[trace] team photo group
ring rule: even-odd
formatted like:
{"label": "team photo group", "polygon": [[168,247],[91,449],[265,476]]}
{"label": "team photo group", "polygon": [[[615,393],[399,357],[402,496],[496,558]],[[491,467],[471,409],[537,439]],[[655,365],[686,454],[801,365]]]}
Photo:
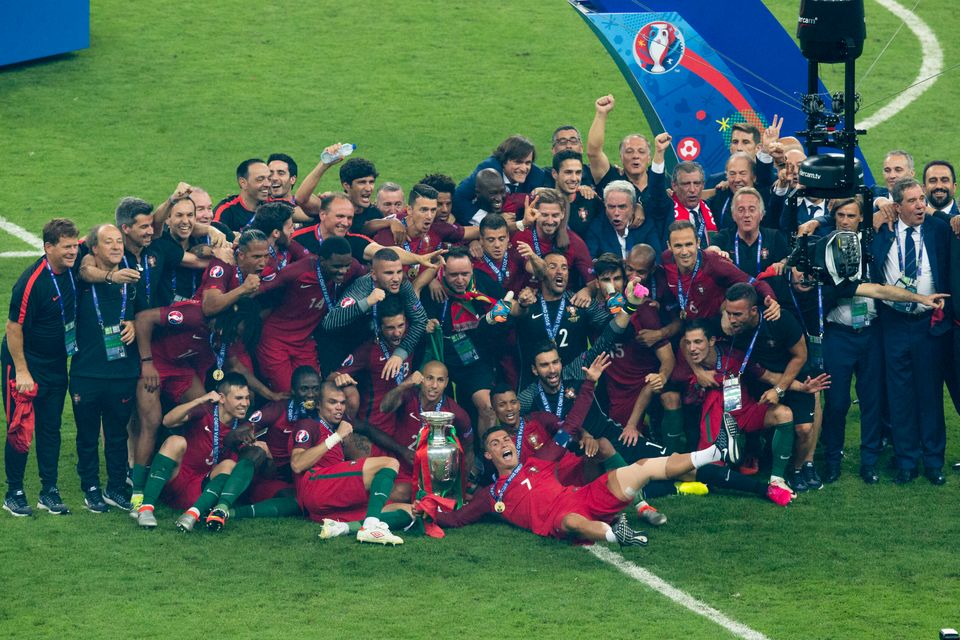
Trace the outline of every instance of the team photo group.
{"label": "team photo group", "polygon": [[[617,118],[614,95],[598,97],[589,129],[549,122],[534,137],[552,133],[551,149],[537,149],[526,135],[507,135],[493,150],[465,149],[479,160],[470,176],[452,176],[431,165],[415,185],[401,184],[349,142],[331,144],[301,165],[281,149],[254,150],[236,166],[236,194],[210,194],[186,175],[165,194],[117,194],[116,211],[90,230],[58,217],[42,226],[43,254],[14,283],[1,355],[6,422],[4,510],[11,515],[129,512],[116,526],[218,531],[249,518],[310,518],[322,539],[349,535],[364,543],[398,545],[406,535],[444,536],[444,530],[493,517],[545,537],[628,546],[648,544],[646,529],[668,524],[657,499],[672,495],[738,494],[763,509],[816,498],[817,490],[843,491],[844,482],[945,485],[945,396],[959,407],[960,318],[952,301],[960,284],[960,231],[954,166],[946,159],[913,157],[908,145],[867,161],[881,177],[864,195],[830,200],[805,195],[799,175],[806,156],[802,142],[781,132],[782,120],[773,114],[768,127],[733,124],[724,172],[710,175],[695,161],[668,166],[676,142],[669,133],[606,140],[607,119]],[[58,485],[62,450],[61,424],[68,400],[76,423],[76,470],[84,504],[64,504]],[[36,460],[41,489],[34,497],[23,489],[30,456]],[[859,443],[845,431],[853,401],[859,404]],[[844,464],[844,447],[859,447],[859,466]]]}

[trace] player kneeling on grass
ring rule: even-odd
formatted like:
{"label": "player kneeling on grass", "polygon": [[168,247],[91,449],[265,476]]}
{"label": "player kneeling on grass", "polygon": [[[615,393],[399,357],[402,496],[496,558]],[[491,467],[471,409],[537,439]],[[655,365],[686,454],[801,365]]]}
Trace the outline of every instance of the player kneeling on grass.
{"label": "player kneeling on grass", "polygon": [[[622,511],[629,507],[642,488],[650,481],[677,478],[696,469],[724,459],[730,454],[726,446],[737,436],[734,432],[722,431],[716,443],[705,449],[691,453],[643,459],[605,474],[582,487],[565,487],[556,479],[551,463],[532,458],[520,464],[515,433],[496,425],[483,435],[484,456],[495,466],[498,477],[488,491],[478,492],[467,506],[452,512],[436,511],[435,522],[442,527],[454,527],[467,525],[490,513],[496,513],[510,523],[544,537],[568,538],[579,540],[616,542],[623,546],[646,545],[646,533],[634,531],[627,523]],[[416,504],[413,513],[420,515]]]}
{"label": "player kneeling on grass", "polygon": [[143,502],[136,514],[138,524],[146,529],[158,526],[153,509],[159,498],[174,508],[186,509],[196,502],[203,492],[205,481],[215,481],[218,475],[233,471],[236,457],[230,450],[233,438],[229,437],[249,409],[251,394],[245,378],[237,372],[227,372],[217,384],[215,390],[201,397],[175,407],[163,417],[163,425],[169,429],[180,429],[178,433],[167,438],[153,460],[144,490]]}
{"label": "player kneeling on grass", "polygon": [[361,542],[396,545],[404,543],[402,539],[391,532],[389,527],[408,526],[412,520],[411,516],[398,505],[384,513],[384,507],[392,490],[399,466],[397,459],[386,457],[370,457],[346,462],[340,442],[354,431],[352,425],[342,419],[346,406],[345,394],[331,382],[325,382],[320,389],[319,421],[301,420],[293,428],[290,465],[294,474],[298,502],[312,520],[324,522],[321,537],[326,538],[347,534],[352,530],[347,522],[365,517],[355,537]]}
{"label": "player kneeling on grass", "polygon": [[[785,506],[795,496],[784,481],[784,469],[791,456],[794,432],[792,409],[783,404],[771,404],[767,396],[755,401],[742,380],[749,377],[772,385],[776,383],[779,376],[750,361],[750,349],[744,353],[730,346],[722,350],[715,336],[715,328],[708,322],[694,318],[686,323],[681,344],[685,361],[677,368],[676,380],[685,381],[691,386],[686,401],[701,403],[700,447],[706,446],[725,431],[748,432],[771,430],[773,459],[769,485],[727,469],[712,467],[698,470],[696,480],[714,486],[764,495],[774,502]],[[797,392],[815,394],[829,386],[829,375],[823,374],[814,378],[809,377],[802,383],[794,379],[789,388]],[[730,464],[739,462],[739,446],[735,438],[730,448],[735,451]]]}

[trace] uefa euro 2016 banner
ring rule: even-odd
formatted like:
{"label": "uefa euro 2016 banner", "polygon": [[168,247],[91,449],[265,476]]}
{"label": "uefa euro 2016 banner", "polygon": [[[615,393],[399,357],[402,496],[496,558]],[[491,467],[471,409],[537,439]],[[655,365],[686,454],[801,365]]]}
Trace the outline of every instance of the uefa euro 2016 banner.
{"label": "uefa euro 2016 banner", "polygon": [[[785,117],[781,135],[786,137],[806,128],[806,117],[801,108],[802,96],[807,93],[807,63],[794,40],[759,0],[569,0],[596,34],[619,67],[635,95],[654,133],[669,131],[673,137],[676,159],[698,161],[710,172],[721,171],[729,152],[731,128],[734,123],[750,123],[763,130],[776,114]],[[822,83],[819,89],[827,106],[831,102]]]}

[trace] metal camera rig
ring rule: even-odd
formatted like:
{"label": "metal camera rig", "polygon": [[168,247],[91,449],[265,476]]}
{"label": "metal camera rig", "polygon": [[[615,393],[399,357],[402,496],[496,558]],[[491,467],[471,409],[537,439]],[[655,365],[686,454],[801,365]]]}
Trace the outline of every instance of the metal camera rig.
{"label": "metal camera rig", "polygon": [[[807,157],[798,168],[798,180],[803,189],[795,191],[787,197],[786,210],[795,216],[800,198],[808,196],[826,200],[859,196],[863,198],[861,231],[862,254],[864,261],[869,259],[867,252],[873,233],[872,218],[873,192],[863,185],[863,167],[855,155],[859,137],[867,132],[855,128],[855,115],[860,105],[860,98],[855,89],[855,60],[862,54],[866,33],[863,0],[801,0],[797,33],[802,54],[808,61],[808,93],[802,97],[802,109],[807,118],[807,128],[796,133],[805,143]],[[808,237],[800,236],[793,239],[794,248],[789,263],[802,272],[805,280],[824,283],[825,271],[813,257],[817,243],[811,243]],[[844,91],[833,93],[829,107],[820,91],[819,68],[820,63],[844,63]],[[840,149],[842,153],[820,153],[821,146]]]}

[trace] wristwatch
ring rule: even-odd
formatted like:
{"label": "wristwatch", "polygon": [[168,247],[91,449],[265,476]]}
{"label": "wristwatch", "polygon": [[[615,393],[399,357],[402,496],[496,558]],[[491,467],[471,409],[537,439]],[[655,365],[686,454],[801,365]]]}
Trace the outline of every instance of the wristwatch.
{"label": "wristwatch", "polygon": [[785,390],[778,386],[774,386],[774,390],[780,399],[782,400],[785,394]]}

